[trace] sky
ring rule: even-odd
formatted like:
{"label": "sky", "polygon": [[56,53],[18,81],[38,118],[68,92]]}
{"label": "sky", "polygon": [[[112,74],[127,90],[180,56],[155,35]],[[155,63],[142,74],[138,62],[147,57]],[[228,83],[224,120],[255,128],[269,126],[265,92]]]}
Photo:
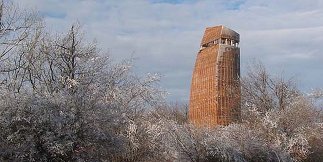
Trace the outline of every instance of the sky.
{"label": "sky", "polygon": [[160,86],[169,93],[168,100],[172,102],[188,102],[192,72],[199,47],[205,28],[210,26],[223,25],[237,31],[240,35],[241,70],[243,75],[250,64],[253,60],[261,61],[272,74],[295,78],[299,87],[307,93],[312,89],[323,87],[323,0],[238,0],[112,0],[12,0],[23,8],[37,10],[43,17],[49,29],[56,32],[66,32],[74,22],[80,23],[87,38],[91,40],[95,39],[102,50],[116,60],[120,60],[131,57],[135,58],[135,72],[141,75],[148,73],[158,73],[162,75]]}

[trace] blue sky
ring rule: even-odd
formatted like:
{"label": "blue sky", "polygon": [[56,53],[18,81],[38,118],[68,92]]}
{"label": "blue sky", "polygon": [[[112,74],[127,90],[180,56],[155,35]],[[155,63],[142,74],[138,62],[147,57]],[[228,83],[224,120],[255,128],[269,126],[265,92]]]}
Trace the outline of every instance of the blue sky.
{"label": "blue sky", "polygon": [[193,0],[151,0],[148,2],[155,3],[164,3],[175,4],[179,4],[188,3],[197,2]]}
{"label": "blue sky", "polygon": [[156,72],[163,75],[161,86],[170,93],[168,97],[170,101],[176,101],[187,102],[189,98],[189,91],[192,71],[202,36],[206,27],[222,24],[240,33],[241,60],[242,74],[253,59],[262,61],[273,74],[291,76],[295,77],[300,87],[305,91],[315,88],[323,87],[323,0],[313,0],[309,1],[299,0],[229,0],[205,0],[201,1],[185,0],[76,0],[65,1],[61,0],[13,0],[23,7],[39,10],[43,15],[48,27],[53,31],[63,32],[67,30],[72,23],[80,22],[87,37],[98,41],[100,47],[116,60],[132,56],[136,58],[136,72],[140,74],[151,72]]}

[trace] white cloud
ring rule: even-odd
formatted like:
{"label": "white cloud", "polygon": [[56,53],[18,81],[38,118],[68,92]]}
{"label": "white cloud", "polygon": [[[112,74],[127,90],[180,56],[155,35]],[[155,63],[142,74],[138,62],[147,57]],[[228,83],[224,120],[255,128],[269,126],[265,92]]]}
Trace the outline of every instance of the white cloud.
{"label": "white cloud", "polygon": [[283,67],[290,75],[297,74],[301,80],[307,81],[300,85],[305,89],[316,87],[323,87],[323,72],[319,69],[323,69],[323,48],[322,44],[323,34],[323,0],[317,0],[306,1],[300,0],[288,0],[284,1],[276,0],[271,1],[259,0],[237,0],[229,3],[224,0],[189,1],[188,3],[158,3],[158,1],[130,0],[119,1],[115,0],[71,0],[67,1],[59,0],[14,0],[26,8],[37,8],[43,14],[48,26],[54,30],[65,31],[71,23],[78,21],[83,25],[88,37],[97,39],[103,49],[109,49],[111,55],[115,58],[125,58],[134,53],[134,57],[139,58],[136,67],[142,74],[149,71],[160,72],[166,77],[162,83],[171,94],[169,98],[173,100],[188,100],[191,75],[199,44],[206,26],[211,26],[222,24],[234,29],[241,34],[241,57],[243,68],[250,57],[262,60],[272,71],[277,72]]}

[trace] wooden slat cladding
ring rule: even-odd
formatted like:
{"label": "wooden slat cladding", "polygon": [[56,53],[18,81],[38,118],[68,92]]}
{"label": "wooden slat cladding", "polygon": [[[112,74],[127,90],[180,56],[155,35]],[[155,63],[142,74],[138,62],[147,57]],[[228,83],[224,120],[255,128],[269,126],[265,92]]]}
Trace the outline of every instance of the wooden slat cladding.
{"label": "wooden slat cladding", "polygon": [[202,51],[197,55],[197,59],[194,70],[192,80],[191,90],[190,107],[189,117],[194,124],[200,125],[207,124],[205,125],[214,124],[217,122],[215,117],[216,115],[216,87],[215,89],[216,83],[215,77],[216,69],[216,64],[218,45],[217,46],[213,46],[206,49]]}
{"label": "wooden slat cladding", "polygon": [[220,38],[224,38],[234,40],[238,42],[240,41],[240,38],[238,33],[230,29],[223,26],[216,26],[214,27],[210,27],[206,28],[204,35],[201,42],[201,46],[203,46],[203,45],[211,42],[215,40]]}
{"label": "wooden slat cladding", "polygon": [[201,42],[201,45],[208,43],[212,41],[214,40],[212,39],[216,39],[220,38],[222,27],[223,26],[214,26],[216,27],[212,27],[206,28],[204,35]]}
{"label": "wooden slat cladding", "polygon": [[[240,120],[240,85],[239,81],[240,71],[240,50],[237,46],[239,35],[235,32],[220,25],[220,32],[219,27],[207,28],[202,41],[203,46],[197,56],[192,78],[189,111],[189,118],[190,122],[197,126],[202,126],[213,127],[217,125],[225,125]],[[233,33],[230,37],[236,39],[223,38],[219,35],[213,35],[214,38],[209,37],[210,33],[216,33],[219,34],[224,33],[228,34]],[[206,38],[213,41],[213,43],[203,44]],[[211,29],[217,30],[213,32],[209,30]],[[227,30],[223,33],[223,29]]]}
{"label": "wooden slat cladding", "polygon": [[217,85],[217,90],[218,94],[216,103],[218,103],[217,112],[217,118],[218,124],[227,125],[240,119],[240,86],[239,79],[240,73],[239,60],[240,62],[239,50],[238,48],[232,47],[225,45],[221,45],[221,50],[219,50],[221,53],[217,63],[217,67],[218,71],[217,75],[219,79],[218,78]]}

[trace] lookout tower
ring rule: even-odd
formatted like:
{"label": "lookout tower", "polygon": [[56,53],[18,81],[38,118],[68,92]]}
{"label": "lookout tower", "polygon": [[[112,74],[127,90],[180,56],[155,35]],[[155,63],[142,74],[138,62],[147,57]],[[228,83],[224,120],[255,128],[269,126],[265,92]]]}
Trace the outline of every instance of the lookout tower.
{"label": "lookout tower", "polygon": [[228,28],[221,25],[221,26],[210,27],[206,28],[204,35],[202,39],[199,52],[198,52],[192,78],[191,87],[189,109],[189,121],[196,126],[202,126],[213,127],[217,125],[227,125],[240,119],[241,110],[240,112],[240,61],[239,34],[236,32]]}

